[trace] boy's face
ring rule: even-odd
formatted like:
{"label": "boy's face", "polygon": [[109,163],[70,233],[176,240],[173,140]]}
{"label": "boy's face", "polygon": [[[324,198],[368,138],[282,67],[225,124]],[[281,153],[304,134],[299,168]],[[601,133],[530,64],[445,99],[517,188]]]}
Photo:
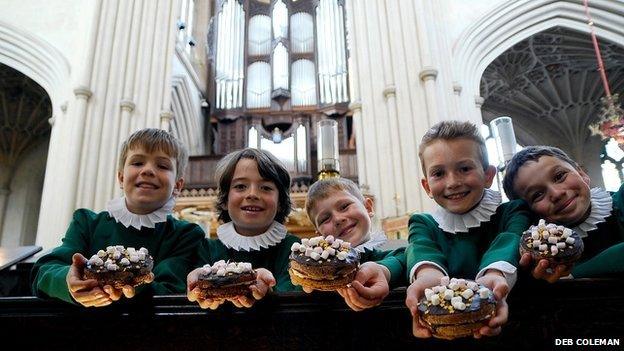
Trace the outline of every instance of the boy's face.
{"label": "boy's face", "polygon": [[548,221],[566,225],[574,224],[583,220],[587,215],[590,208],[590,180],[585,172],[577,170],[567,162],[551,156],[542,156],[536,161],[529,161],[520,167],[513,184],[514,189],[519,196],[527,202],[533,211],[543,217]]}
{"label": "boy's face", "polygon": [[326,236],[331,235],[335,237],[349,242],[354,246],[359,245],[368,240],[371,227],[371,218],[373,215],[373,204],[371,199],[365,199],[364,203],[346,191],[338,190],[334,190],[326,198],[318,200],[311,212],[312,220],[318,231],[321,235]]}
{"label": "boy's face", "polygon": [[176,159],[159,150],[152,153],[148,153],[141,147],[129,150],[124,164],[123,171],[118,172],[118,180],[125,194],[127,207],[132,212],[138,214],[145,214],[150,213],[164,205],[174,193],[176,194],[182,189],[183,183],[183,179],[176,180]]}
{"label": "boy's face", "polygon": [[484,172],[479,155],[477,143],[469,139],[462,138],[453,140],[436,140],[425,148],[422,156],[425,167],[425,177],[421,182],[423,187],[429,196],[437,202],[440,206],[453,213],[462,214],[467,212],[480,202],[485,189],[490,187],[496,172],[494,167],[490,166]]}
{"label": "boy's face", "polygon": [[237,162],[228,193],[227,210],[237,232],[242,235],[249,236],[254,236],[259,235],[267,231],[272,224],[277,213],[279,196],[278,189],[273,181],[262,178],[259,172],[257,163],[254,159],[243,158]]}

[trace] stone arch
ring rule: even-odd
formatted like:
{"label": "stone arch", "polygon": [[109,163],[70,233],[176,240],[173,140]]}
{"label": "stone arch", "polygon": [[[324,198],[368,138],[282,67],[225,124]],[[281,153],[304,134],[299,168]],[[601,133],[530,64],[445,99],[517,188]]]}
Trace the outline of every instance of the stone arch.
{"label": "stone arch", "polygon": [[59,115],[63,104],[69,95],[70,69],[69,62],[59,50],[40,38],[0,20],[0,62],[21,72],[39,84],[47,93],[51,100],[54,116]]}
{"label": "stone arch", "polygon": [[[484,15],[463,33],[457,41],[457,46],[454,50],[455,62],[461,63],[455,66],[454,78],[463,85],[461,104],[477,114],[479,110],[474,108],[475,99],[479,94],[480,79],[487,66],[509,48],[531,36],[550,28],[559,26],[590,34],[582,2],[571,0],[554,1],[550,0],[510,0],[501,4]],[[592,15],[597,36],[616,43],[624,43],[624,27],[621,22],[624,15],[624,3],[617,0],[595,0],[590,3]],[[471,120],[481,120],[481,116],[472,115]]]}

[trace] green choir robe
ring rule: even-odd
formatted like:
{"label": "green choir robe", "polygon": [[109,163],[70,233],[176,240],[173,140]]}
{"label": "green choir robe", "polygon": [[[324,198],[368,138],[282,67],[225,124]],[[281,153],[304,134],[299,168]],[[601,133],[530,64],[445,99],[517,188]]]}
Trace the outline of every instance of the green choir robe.
{"label": "green choir robe", "polygon": [[470,228],[468,232],[448,233],[439,228],[437,223],[430,214],[414,214],[409,221],[409,245],[406,250],[407,265],[406,269],[408,282],[410,279],[409,274],[416,264],[423,261],[431,261],[444,268],[450,277],[473,279],[480,270],[495,262],[504,261],[517,267],[519,259],[519,244],[522,232],[528,228],[531,220],[529,212],[525,202],[520,200],[500,204],[488,222],[482,222],[479,227]]}
{"label": "green choir robe", "polygon": [[138,230],[132,227],[127,228],[119,223],[106,212],[95,213],[86,209],[80,209],[74,212],[72,221],[62,241],[62,245],[43,256],[36,262],[31,273],[33,293],[38,296],[55,298],[74,303],[67,286],[66,279],[74,253],[80,253],[88,259],[101,249],[105,250],[107,246],[120,245],[137,248],[146,247],[154,260],[153,272],[156,277],[151,284],[138,287],[137,294],[149,291],[153,294],[185,293],[186,289],[186,276],[192,267],[198,247],[205,234],[198,225],[175,219],[170,214],[165,222],[156,223],[154,228],[142,228]]}

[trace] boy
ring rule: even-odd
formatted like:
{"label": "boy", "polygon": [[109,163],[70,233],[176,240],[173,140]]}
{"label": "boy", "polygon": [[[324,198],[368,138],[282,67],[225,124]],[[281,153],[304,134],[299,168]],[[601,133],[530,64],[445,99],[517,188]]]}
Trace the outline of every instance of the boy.
{"label": "boy", "polygon": [[328,178],[316,182],[309,189],[306,201],[306,210],[310,219],[321,235],[335,237],[351,243],[355,250],[359,252],[361,265],[350,287],[339,289],[338,292],[352,309],[358,311],[380,304],[389,292],[389,286],[397,286],[402,278],[405,267],[404,248],[391,251],[381,251],[375,248],[381,245],[387,240],[384,232],[371,232],[371,218],[373,214],[373,204],[371,199],[365,199],[357,185],[349,179],[343,178]]}
{"label": "boy", "polygon": [[[548,146],[530,146],[516,153],[507,166],[507,172],[504,179],[504,189],[510,199],[524,199],[536,215],[550,222],[570,227],[578,233],[583,239],[585,249],[578,264],[574,268],[561,265],[550,267],[545,259],[538,262],[532,272],[534,277],[552,282],[571,273],[573,277],[594,277],[624,272],[621,256],[624,252],[624,200],[622,196],[623,186],[612,195],[600,188],[590,189],[590,178],[579,165],[560,149]],[[524,255],[520,261],[522,265],[531,265],[530,255]]]}
{"label": "boy", "polygon": [[409,245],[406,250],[408,278],[412,282],[407,292],[406,304],[413,316],[413,334],[418,337],[430,337],[432,333],[420,322],[417,305],[426,288],[440,284],[440,278],[444,276],[473,279],[491,289],[498,300],[496,315],[474,335],[477,339],[483,335],[497,335],[506,321],[508,312],[506,297],[517,277],[518,247],[521,234],[529,225],[528,211],[523,207],[522,200],[501,204],[500,193],[490,190],[496,171],[488,162],[485,143],[476,126],[469,122],[445,121],[435,125],[425,134],[419,147],[419,155],[424,175],[421,183],[425,191],[440,206],[433,214],[415,214],[409,220]]}
{"label": "boy", "polygon": [[125,196],[108,202],[106,211],[95,213],[86,209],[80,209],[74,212],[73,219],[60,246],[38,260],[31,274],[33,278],[33,292],[37,295],[57,298],[72,303],[76,302],[86,307],[99,307],[108,305],[124,296],[131,299],[135,294],[135,288],[127,286],[120,290],[109,286],[100,287],[95,279],[83,280],[83,273],[87,258],[110,245],[121,245],[138,248],[145,247],[154,258],[153,282],[137,290],[150,290],[155,294],[182,293],[185,289],[185,278],[197,246],[205,235],[199,226],[175,219],[170,215],[176,196],[182,188],[184,181],[182,177],[188,158],[187,152],[182,144],[167,132],[159,129],[143,129],[132,134],[123,144],[119,161],[117,178]]}

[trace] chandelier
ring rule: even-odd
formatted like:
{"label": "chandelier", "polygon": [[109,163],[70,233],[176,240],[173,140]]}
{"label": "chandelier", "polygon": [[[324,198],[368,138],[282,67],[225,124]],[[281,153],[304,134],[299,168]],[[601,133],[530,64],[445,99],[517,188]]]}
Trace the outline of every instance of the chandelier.
{"label": "chandelier", "polygon": [[621,147],[624,146],[624,110],[620,107],[620,103],[618,94],[611,94],[607,77],[595,32],[592,18],[589,11],[588,0],[584,0],[584,5],[596,57],[598,64],[598,68],[603,86],[605,91],[605,95],[601,100],[602,106],[596,122],[590,124],[589,128],[593,135],[600,135],[602,139],[606,139],[613,138]]}

